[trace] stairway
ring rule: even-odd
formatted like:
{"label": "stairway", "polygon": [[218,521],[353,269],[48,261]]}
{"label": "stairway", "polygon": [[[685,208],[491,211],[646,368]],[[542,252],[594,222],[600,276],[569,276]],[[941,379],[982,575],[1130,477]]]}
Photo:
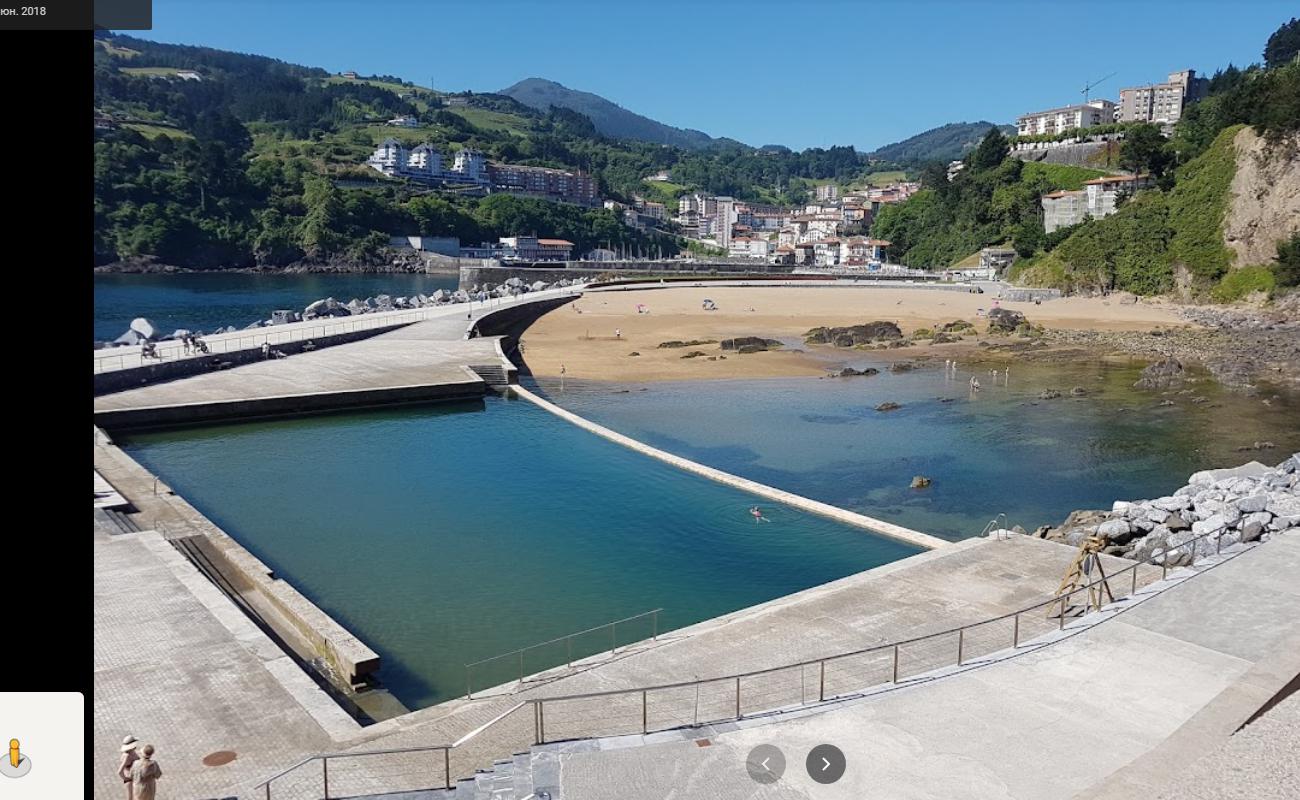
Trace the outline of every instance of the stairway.
{"label": "stairway", "polygon": [[130,512],[117,508],[97,508],[94,515],[104,522],[111,535],[139,532],[141,528],[136,524]]}
{"label": "stairway", "polygon": [[351,798],[351,800],[561,800],[556,787],[559,781],[558,757],[554,752],[533,750],[515,754],[512,758],[495,761],[492,768],[480,770],[472,777],[459,780],[451,790],[439,789],[371,795]]}
{"label": "stairway", "polygon": [[515,382],[516,371],[512,366],[508,368],[499,362],[492,364],[468,365],[468,368],[480,377],[492,388],[502,388]]}

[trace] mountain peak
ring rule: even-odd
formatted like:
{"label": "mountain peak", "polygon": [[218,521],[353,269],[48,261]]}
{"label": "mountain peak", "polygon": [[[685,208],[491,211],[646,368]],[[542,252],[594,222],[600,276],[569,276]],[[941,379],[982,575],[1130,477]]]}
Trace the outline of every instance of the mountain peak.
{"label": "mountain peak", "polygon": [[703,132],[673,127],[630,111],[611,101],[593,93],[572,89],[552,80],[530,76],[498,92],[528,106],[544,111],[554,106],[570,109],[588,117],[602,135],[614,138],[631,139],[694,149],[707,147],[717,141]]}

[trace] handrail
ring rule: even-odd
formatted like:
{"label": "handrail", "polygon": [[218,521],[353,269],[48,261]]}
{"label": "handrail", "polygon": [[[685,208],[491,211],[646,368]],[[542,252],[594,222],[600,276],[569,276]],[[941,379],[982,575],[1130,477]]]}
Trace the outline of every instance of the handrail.
{"label": "handrail", "polygon": [[[451,308],[467,308],[472,311],[475,302],[485,304],[489,301],[471,301],[467,303],[448,302],[424,307],[371,312],[342,318],[316,319],[276,326],[267,326],[205,336],[203,340],[209,344],[209,352],[185,353],[183,343],[171,341],[159,343],[156,358],[148,359],[137,346],[103,348],[93,352],[94,370],[96,374],[166,362],[186,360],[255,349],[263,343],[273,346],[379,328],[402,326],[435,318],[452,318]],[[572,286],[525,293],[495,300],[510,302],[521,298],[539,299],[550,296],[560,296],[582,290]],[[107,363],[117,358],[115,370]]]}
{"label": "handrail", "polygon": [[611,653],[617,653],[617,625],[650,616],[652,620],[652,640],[657,640],[658,624],[658,615],[665,609],[657,608],[648,611],[534,644],[465,664],[467,689],[466,698],[473,699],[473,691],[472,672],[474,667],[514,656],[519,656],[519,683],[523,682],[525,677],[524,654],[528,651],[560,642],[568,642],[567,662],[570,666],[573,660],[572,641],[577,637],[609,628],[611,633]]}
{"label": "handrail", "polygon": [[[818,702],[825,702],[825,665],[829,662],[866,654],[894,650],[892,684],[899,682],[899,648],[920,642],[957,634],[956,666],[963,666],[964,632],[978,627],[1014,618],[1012,649],[1019,647],[1020,616],[1060,603],[1059,628],[1064,630],[1069,601],[1076,594],[1105,583],[1116,582],[1127,572],[1132,572],[1130,597],[1137,591],[1137,570],[1161,560],[1162,578],[1167,576],[1169,557],[1178,551],[1190,548],[1189,566],[1195,563],[1197,544],[1218,532],[1216,553],[1222,549],[1222,531],[1210,531],[1164,549],[1113,573],[1067,592],[1008,613],[936,632],[860,649],[768,668],[701,679],[604,691],[551,696],[521,701],[449,745],[428,745],[419,747],[313,755],[255,785],[255,789],[264,787],[266,799],[270,800],[272,782],[310,763],[321,760],[325,786],[324,797],[328,800],[328,759],[414,752],[444,752],[444,788],[451,789],[450,752],[488,730],[526,705],[533,705],[535,744],[546,744],[545,705],[550,703],[625,695],[630,696],[641,695],[641,733],[649,733],[648,699],[651,692],[732,681],[736,685],[735,719],[742,719],[741,690],[742,679],[797,668],[818,664],[821,668]],[[777,705],[751,713],[764,713],[783,706]],[[800,688],[800,704],[805,703]]]}
{"label": "handrail", "polygon": [[[329,753],[319,753],[305,757],[291,766],[254,785],[253,789],[266,788],[266,798],[271,796],[270,788],[272,782],[300,768],[317,761],[328,762],[329,759],[337,759],[383,755],[442,751],[449,754],[450,751],[462,746],[529,703],[531,701],[522,701],[466,734],[453,743],[400,748],[394,748],[359,751],[344,751]],[[447,770],[444,780],[444,788],[450,789],[452,784],[450,776],[449,760],[444,760]],[[328,784],[325,788],[325,798],[328,800]]]}
{"label": "handrail", "polygon": [[[960,633],[966,630],[1006,620],[1045,607],[1060,603],[1063,597],[1067,599],[1077,593],[1107,582],[1115,581],[1117,577],[1132,570],[1136,579],[1136,569],[1154,562],[1154,554],[1113,574],[1076,588],[1062,596],[1058,595],[1012,612],[940,631],[869,647],[763,669],[729,674],[708,678],[623,689],[618,689],[568,695],[553,695],[534,702],[545,703],[672,689],[741,679],[885,650]],[[1160,555],[1165,558],[1165,572],[1167,575],[1167,555],[1211,536],[1212,532],[1207,532],[1165,550]],[[1195,558],[1194,549],[1190,555]]]}

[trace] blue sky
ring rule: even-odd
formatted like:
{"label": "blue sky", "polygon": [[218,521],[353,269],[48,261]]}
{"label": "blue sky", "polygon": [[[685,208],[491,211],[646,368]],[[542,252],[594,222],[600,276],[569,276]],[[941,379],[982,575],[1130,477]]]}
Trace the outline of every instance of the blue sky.
{"label": "blue sky", "polygon": [[349,1],[341,0],[154,0],[154,30],[135,34],[151,39],[255,53],[328,70],[394,75],[442,90],[496,91],[526,77],[542,77],[598,94],[652,119],[758,145],[773,143],[799,148],[849,143],[865,151],[950,121],[1012,122],[1021,113],[1077,102],[1084,84],[1116,72],[1091,95],[1115,99],[1123,86],[1160,81],[1168,72],[1189,67],[1209,73],[1226,64],[1258,62],[1268,35],[1297,13],[1295,3],[1248,0],[1233,2],[1120,0],[1009,2],[758,0],[605,0]]}

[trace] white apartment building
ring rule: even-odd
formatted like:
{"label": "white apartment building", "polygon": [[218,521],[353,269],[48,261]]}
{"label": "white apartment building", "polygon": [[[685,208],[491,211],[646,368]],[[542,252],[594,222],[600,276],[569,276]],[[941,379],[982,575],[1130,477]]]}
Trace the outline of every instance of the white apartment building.
{"label": "white apartment building", "polygon": [[1017,135],[1054,135],[1070,130],[1085,128],[1114,123],[1116,115],[1116,104],[1110,101],[1098,99],[1086,103],[1026,114],[1019,117],[1017,123]]}
{"label": "white apartment building", "polygon": [[736,200],[731,197],[724,196],[715,198],[717,211],[717,225],[715,231],[715,237],[721,247],[729,249],[732,239],[732,225],[737,221]]}

